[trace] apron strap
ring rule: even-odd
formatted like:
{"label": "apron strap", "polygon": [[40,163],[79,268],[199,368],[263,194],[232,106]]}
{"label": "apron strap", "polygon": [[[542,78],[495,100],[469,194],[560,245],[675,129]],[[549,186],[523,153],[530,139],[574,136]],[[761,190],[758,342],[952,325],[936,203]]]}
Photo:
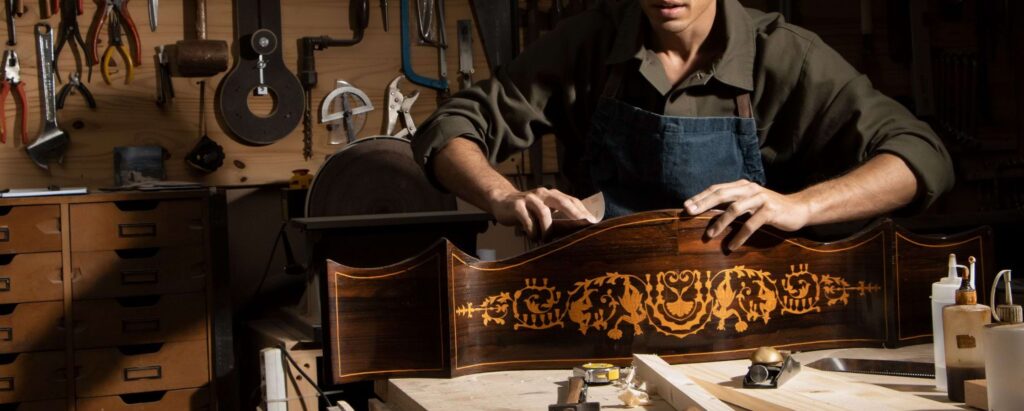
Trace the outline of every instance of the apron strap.
{"label": "apron strap", "polygon": [[752,111],[752,105],[749,93],[743,93],[735,97],[735,101],[737,109],[737,113],[739,117],[744,118],[753,118]]}
{"label": "apron strap", "polygon": [[606,98],[613,99],[617,96],[622,77],[623,64],[615,64],[610,70],[601,96]]}

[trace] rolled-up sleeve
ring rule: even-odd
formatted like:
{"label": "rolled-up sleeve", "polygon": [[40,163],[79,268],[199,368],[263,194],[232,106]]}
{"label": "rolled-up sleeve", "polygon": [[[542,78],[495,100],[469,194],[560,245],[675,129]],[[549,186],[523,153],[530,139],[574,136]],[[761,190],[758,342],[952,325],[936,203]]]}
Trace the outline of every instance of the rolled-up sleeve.
{"label": "rolled-up sleeve", "polygon": [[807,51],[800,74],[801,78],[789,100],[799,106],[795,139],[797,151],[803,153],[802,157],[835,175],[844,173],[880,153],[889,153],[901,157],[916,177],[918,185],[916,198],[899,212],[903,214],[922,211],[953,186],[954,176],[951,159],[942,142],[928,124],[918,119],[901,104],[875,89],[867,77],[859,73],[834,50],[815,37]]}

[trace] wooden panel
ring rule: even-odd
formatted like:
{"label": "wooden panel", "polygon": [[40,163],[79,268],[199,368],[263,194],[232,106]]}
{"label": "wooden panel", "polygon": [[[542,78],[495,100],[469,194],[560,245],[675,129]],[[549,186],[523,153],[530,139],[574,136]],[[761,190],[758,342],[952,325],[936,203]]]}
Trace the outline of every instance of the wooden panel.
{"label": "wooden panel", "polygon": [[140,199],[141,203],[131,202],[132,206],[145,206],[139,211],[122,210],[114,203],[75,204],[71,206],[72,251],[118,250],[122,249],[160,247],[180,245],[203,245],[202,202],[197,200],[182,200],[151,202]]}
{"label": "wooden panel", "polygon": [[200,293],[144,297],[77,301],[74,306],[74,341],[76,348],[104,347],[122,345],[178,341],[205,340],[206,334],[206,312],[205,295]]}
{"label": "wooden panel", "polygon": [[61,351],[47,351],[49,352],[29,353],[18,354],[10,363],[0,364],[0,403],[43,400],[66,398],[66,392],[62,389],[66,383],[65,372],[65,353]]}
{"label": "wooden panel", "polygon": [[198,292],[204,288],[206,280],[206,259],[202,248],[198,246],[190,247],[172,247],[135,250],[76,252],[72,252],[72,282],[74,299],[112,298],[130,296]]}
{"label": "wooden panel", "polygon": [[204,388],[174,390],[152,393],[134,394],[88,398],[77,399],[77,411],[177,411],[182,410],[201,411],[210,409],[209,392]]}
{"label": "wooden panel", "polygon": [[53,205],[40,205],[36,206],[20,206],[16,207],[0,206],[0,254],[29,253],[34,252],[57,251],[61,249],[60,243],[59,206]]}
{"label": "wooden panel", "polygon": [[64,306],[59,300],[51,302],[25,303],[3,307],[13,310],[0,315],[0,354],[15,353],[33,351],[56,350],[64,348],[66,331],[63,326]]}
{"label": "wooden panel", "polygon": [[[65,409],[68,407],[68,402],[64,399],[58,399],[54,400],[50,400],[34,401],[17,403],[15,408],[9,408],[13,411],[51,411]],[[9,405],[15,405],[14,403]],[[0,409],[6,409],[1,407]]]}
{"label": "wooden panel", "polygon": [[61,270],[62,268],[61,253],[57,252],[20,254],[0,256],[0,304],[43,301],[58,301],[62,299],[62,291],[63,287]]}
{"label": "wooden panel", "polygon": [[[278,143],[263,147],[245,146],[228,137],[215,120],[213,95],[222,75],[212,77],[207,88],[206,116],[209,136],[224,146],[227,156],[224,167],[206,177],[193,171],[182,160],[198,139],[198,87],[195,79],[174,78],[176,99],[163,110],[154,104],[155,77],[153,59],[154,48],[193,36],[193,27],[184,22],[182,16],[194,14],[189,1],[163,0],[159,2],[159,27],[156,33],[148,31],[146,1],[128,2],[128,8],[139,28],[144,57],[131,84],[124,85],[122,73],[114,74],[114,85],[107,86],[97,73],[87,85],[97,99],[98,109],[89,110],[78,96],[70,96],[59,116],[60,126],[71,134],[71,144],[62,165],[53,164],[49,172],[36,166],[28,159],[20,142],[0,145],[0,187],[36,187],[54,184],[100,187],[113,184],[112,153],[113,147],[142,144],[160,144],[169,151],[170,157],[165,163],[169,180],[194,180],[217,185],[262,183],[287,180],[294,168],[317,169],[326,157],[340,147],[328,145],[326,125],[317,124],[318,112],[313,115],[313,159],[303,160],[301,125]],[[378,4],[371,2],[369,27],[361,44],[346,48],[333,48],[315,53],[320,82],[311,94],[315,107],[333,89],[336,79],[343,79],[364,90],[370,97],[375,108],[369,115],[361,137],[378,134],[386,111],[384,95],[387,85],[400,71],[399,3],[392,0],[389,10],[390,30],[384,33]],[[286,0],[283,9],[283,31],[280,42],[288,68],[295,73],[298,59],[296,41],[299,37],[324,35],[350,39],[348,0]],[[40,20],[38,2],[25,2],[30,10],[17,20],[18,50],[28,97],[28,130],[32,139],[38,133],[40,121],[38,87],[32,25]],[[226,40],[234,47],[232,1],[211,1],[208,5],[208,38]],[[413,46],[413,65],[418,74],[437,77],[437,53],[435,48]],[[455,45],[457,20],[471,18],[467,0],[446,1],[446,35]],[[435,92],[403,82],[403,90],[420,89],[423,93],[412,109],[413,116],[420,123],[436,108]],[[475,79],[485,78],[488,71],[478,35],[474,32]],[[85,12],[78,20],[83,30],[87,29],[100,3],[85,1]],[[72,54],[66,48],[59,57],[59,65],[65,78],[74,65]],[[457,46],[447,52],[447,64],[453,80],[458,68]],[[15,109],[7,107],[7,124],[18,132]],[[59,21],[57,16],[47,19],[55,28]]]}
{"label": "wooden panel", "polygon": [[[135,353],[127,348],[112,348],[81,350],[76,351],[75,362],[80,371],[77,381],[77,397],[94,397],[153,391],[200,387],[209,381],[207,343],[203,341],[178,342],[155,345],[159,350],[145,353]],[[130,349],[152,348],[148,346],[135,346]]]}

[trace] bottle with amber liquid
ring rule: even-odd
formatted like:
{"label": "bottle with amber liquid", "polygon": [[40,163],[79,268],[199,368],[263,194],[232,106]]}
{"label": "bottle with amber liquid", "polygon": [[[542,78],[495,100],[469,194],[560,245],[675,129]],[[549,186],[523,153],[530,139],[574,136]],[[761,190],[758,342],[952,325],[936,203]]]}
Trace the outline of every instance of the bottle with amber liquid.
{"label": "bottle with amber liquid", "polygon": [[973,286],[975,257],[968,258],[970,268],[963,277],[960,288],[956,291],[955,304],[943,308],[943,329],[949,399],[956,402],[964,402],[964,381],[985,378],[983,332],[984,326],[991,322],[991,312],[989,306],[977,304],[977,293]]}

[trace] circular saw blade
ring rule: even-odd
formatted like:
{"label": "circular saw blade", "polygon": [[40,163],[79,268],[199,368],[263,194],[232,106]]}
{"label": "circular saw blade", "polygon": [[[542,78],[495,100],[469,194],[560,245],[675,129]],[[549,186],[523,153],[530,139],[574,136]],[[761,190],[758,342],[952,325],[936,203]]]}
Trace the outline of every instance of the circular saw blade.
{"label": "circular saw blade", "polygon": [[411,146],[408,140],[389,136],[376,136],[358,140],[329,157],[316,174],[307,195],[306,216],[310,217],[440,211],[451,211],[457,209],[454,196],[443,193],[431,184],[422,169],[413,158]]}

